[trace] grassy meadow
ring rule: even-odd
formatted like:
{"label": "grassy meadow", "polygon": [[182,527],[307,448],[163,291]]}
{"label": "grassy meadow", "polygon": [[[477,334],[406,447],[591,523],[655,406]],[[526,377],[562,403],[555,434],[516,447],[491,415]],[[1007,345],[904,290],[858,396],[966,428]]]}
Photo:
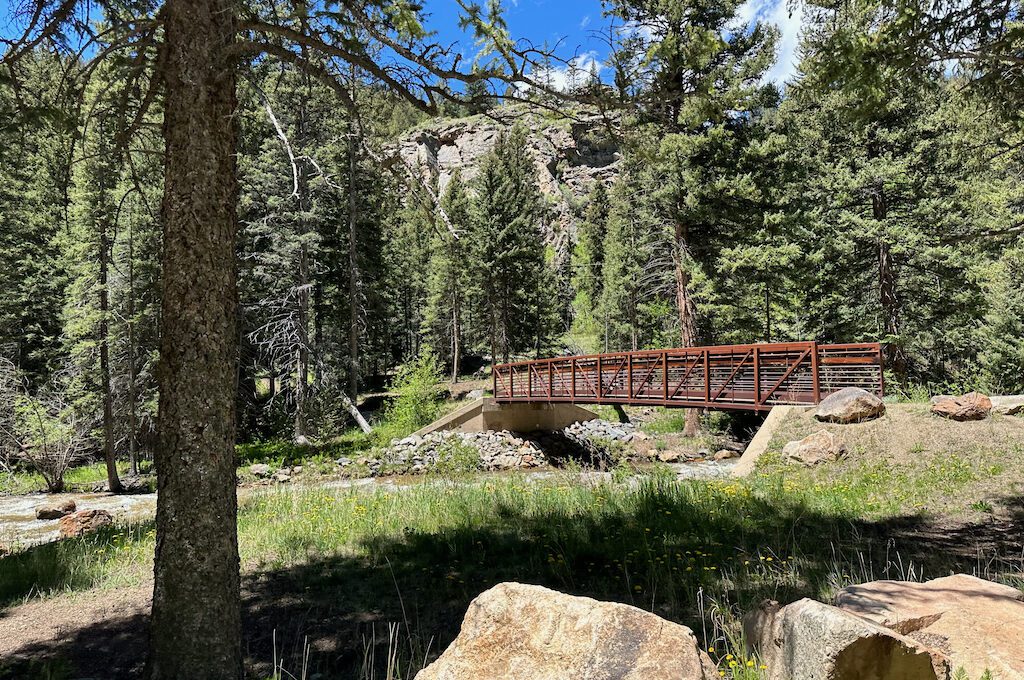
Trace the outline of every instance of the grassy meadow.
{"label": "grassy meadow", "polygon": [[[900,466],[872,456],[831,469],[799,470],[781,464],[775,451],[767,453],[754,476],[746,480],[677,482],[667,468],[655,466],[628,480],[616,474],[601,481],[583,481],[577,471],[565,471],[540,482],[516,474],[482,477],[432,475],[407,487],[325,488],[273,488],[244,495],[239,520],[249,659],[256,677],[324,677],[409,678],[454,638],[468,602],[487,587],[508,580],[536,583],[570,593],[629,603],[690,626],[718,660],[723,677],[758,678],[762,664],[743,655],[737,615],[766,597],[787,602],[805,596],[827,600],[844,585],[880,578],[924,579],[962,570],[1024,587],[1021,557],[1000,533],[1021,519],[1022,505],[1004,473],[1020,466],[1021,449],[1010,446],[930,457],[913,447],[917,463]],[[77,592],[148,588],[154,537],[151,524],[140,524],[34,548],[0,559],[0,608],[40,598],[71,597]]]}

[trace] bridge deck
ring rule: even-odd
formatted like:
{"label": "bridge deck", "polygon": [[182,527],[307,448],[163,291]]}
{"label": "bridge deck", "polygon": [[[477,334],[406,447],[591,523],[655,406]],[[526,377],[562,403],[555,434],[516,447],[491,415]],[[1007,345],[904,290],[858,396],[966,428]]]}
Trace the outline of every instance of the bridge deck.
{"label": "bridge deck", "polygon": [[880,396],[884,393],[882,349],[878,343],[824,345],[812,342],[701,347],[612,353],[595,355],[564,357],[497,365],[493,369],[493,388],[497,402],[556,402],[670,406],[721,409],[766,410],[775,405],[816,404],[825,396],[846,387],[861,387]]}

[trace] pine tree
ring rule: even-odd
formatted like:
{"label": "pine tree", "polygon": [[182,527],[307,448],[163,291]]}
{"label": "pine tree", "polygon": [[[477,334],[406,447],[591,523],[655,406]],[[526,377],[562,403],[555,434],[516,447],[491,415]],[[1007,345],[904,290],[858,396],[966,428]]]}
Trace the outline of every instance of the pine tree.
{"label": "pine tree", "polygon": [[573,303],[574,321],[574,333],[591,337],[601,336],[595,316],[596,306],[602,297],[605,239],[610,209],[608,192],[603,182],[599,181],[590,192],[583,220],[578,224],[577,237],[572,256],[572,285],[576,293]]}
{"label": "pine tree", "polygon": [[441,360],[451,365],[451,382],[457,382],[463,350],[466,304],[466,293],[469,277],[466,240],[469,235],[471,199],[457,169],[449,180],[442,197],[442,207],[460,238],[455,238],[450,232],[438,229],[435,234],[427,270],[427,305],[424,311],[423,330],[430,346]]}
{"label": "pine tree", "polygon": [[541,230],[542,202],[536,179],[536,168],[527,148],[525,129],[517,126],[509,133],[500,136],[494,150],[483,159],[475,185],[476,197],[473,204],[471,238],[473,244],[471,254],[475,269],[473,280],[474,337],[478,343],[489,350],[492,358],[507,361],[513,354],[533,351],[538,353],[550,343],[557,322],[553,314],[553,275],[547,263]]}

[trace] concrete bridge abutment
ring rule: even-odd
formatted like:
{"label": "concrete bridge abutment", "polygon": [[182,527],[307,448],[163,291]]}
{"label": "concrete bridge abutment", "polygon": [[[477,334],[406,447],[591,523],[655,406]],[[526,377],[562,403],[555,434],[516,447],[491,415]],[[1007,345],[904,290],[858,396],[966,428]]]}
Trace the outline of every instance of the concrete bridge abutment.
{"label": "concrete bridge abutment", "polygon": [[560,430],[574,423],[597,419],[595,413],[570,403],[498,403],[492,398],[482,398],[468,404],[416,432],[420,436],[443,430],[455,430],[466,432],[501,431],[522,432],[549,431]]}

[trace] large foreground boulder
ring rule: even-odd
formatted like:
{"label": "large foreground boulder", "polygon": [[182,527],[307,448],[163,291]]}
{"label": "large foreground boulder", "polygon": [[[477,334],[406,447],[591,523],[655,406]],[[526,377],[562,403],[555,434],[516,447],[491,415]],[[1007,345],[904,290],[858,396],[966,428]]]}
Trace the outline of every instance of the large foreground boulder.
{"label": "large foreground boulder", "polygon": [[885,413],[885,405],[879,397],[863,389],[849,386],[830,395],[820,402],[814,416],[819,421],[844,424],[866,421],[879,417]]}
{"label": "large foreground boulder", "polygon": [[803,599],[781,608],[774,602],[765,603],[744,618],[745,639],[758,651],[766,667],[767,680],[947,680],[950,670],[948,661],[942,653],[876,623],[838,608],[808,599]]}
{"label": "large foreground boulder", "polygon": [[792,441],[786,444],[782,452],[785,461],[799,463],[804,465],[811,466],[824,462],[832,462],[845,455],[846,451],[845,445],[838,436],[826,430],[822,430],[798,441]]}
{"label": "large foreground boulder", "polygon": [[68,538],[80,536],[110,525],[114,522],[112,516],[108,511],[100,509],[80,511],[60,518],[59,523],[60,538]]}
{"label": "large foreground boulder", "polygon": [[988,417],[993,407],[992,402],[988,396],[977,392],[972,392],[959,397],[948,397],[939,399],[932,404],[931,412],[936,415],[956,421],[965,421],[982,420]]}
{"label": "large foreground boulder", "polygon": [[844,610],[855,613],[931,646],[940,648],[947,654],[954,669],[962,667],[970,678],[981,678],[987,669],[997,678],[1024,678],[1024,603],[1021,592],[1014,588],[963,574],[958,574],[925,582],[879,581],[848,587],[837,595],[837,605]]}
{"label": "large foreground boulder", "polygon": [[719,677],[712,662],[698,647],[696,639],[690,629],[631,606],[566,595],[537,586],[504,582],[479,595],[470,605],[458,637],[438,659],[416,676],[416,680],[708,680]]}

